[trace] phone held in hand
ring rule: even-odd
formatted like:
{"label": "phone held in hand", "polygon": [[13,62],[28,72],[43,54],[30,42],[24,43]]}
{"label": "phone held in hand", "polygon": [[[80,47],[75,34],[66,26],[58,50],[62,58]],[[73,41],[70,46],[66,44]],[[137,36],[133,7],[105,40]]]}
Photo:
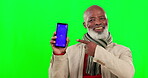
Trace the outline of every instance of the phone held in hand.
{"label": "phone held in hand", "polygon": [[62,48],[66,47],[67,40],[66,42],[68,28],[68,24],[62,23],[57,23],[56,35],[57,37],[55,45],[57,47],[64,47]]}

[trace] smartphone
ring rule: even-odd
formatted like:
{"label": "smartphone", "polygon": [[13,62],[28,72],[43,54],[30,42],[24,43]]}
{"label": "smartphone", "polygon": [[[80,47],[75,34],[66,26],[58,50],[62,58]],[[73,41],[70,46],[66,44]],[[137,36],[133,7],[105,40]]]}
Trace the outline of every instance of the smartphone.
{"label": "smartphone", "polygon": [[62,48],[66,47],[67,40],[66,42],[68,28],[68,24],[62,23],[57,23],[56,34],[57,37],[55,45],[57,47],[64,47]]}

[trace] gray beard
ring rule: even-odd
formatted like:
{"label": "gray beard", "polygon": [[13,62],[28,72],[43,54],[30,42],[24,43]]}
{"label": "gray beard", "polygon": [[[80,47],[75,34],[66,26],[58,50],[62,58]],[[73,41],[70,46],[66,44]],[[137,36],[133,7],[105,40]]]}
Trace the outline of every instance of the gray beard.
{"label": "gray beard", "polygon": [[94,31],[92,30],[94,29],[88,29],[87,27],[88,33],[92,38],[96,40],[101,39],[106,39],[107,38],[109,33],[108,32],[108,27],[105,27],[104,31],[101,33],[97,33]]}

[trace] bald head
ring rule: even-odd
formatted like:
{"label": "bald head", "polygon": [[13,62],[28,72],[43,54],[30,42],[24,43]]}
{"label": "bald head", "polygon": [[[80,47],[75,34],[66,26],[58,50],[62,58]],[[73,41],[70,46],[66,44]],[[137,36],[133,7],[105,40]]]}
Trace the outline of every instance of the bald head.
{"label": "bald head", "polygon": [[84,20],[85,20],[87,16],[88,16],[94,12],[98,12],[100,15],[100,13],[104,13],[105,15],[105,12],[101,7],[96,5],[93,5],[89,7],[84,13]]}

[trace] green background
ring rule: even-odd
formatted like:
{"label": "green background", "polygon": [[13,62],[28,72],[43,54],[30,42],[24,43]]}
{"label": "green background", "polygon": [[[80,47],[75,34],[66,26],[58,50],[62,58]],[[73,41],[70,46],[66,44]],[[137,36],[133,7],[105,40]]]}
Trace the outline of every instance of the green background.
{"label": "green background", "polygon": [[104,8],[107,14],[109,22],[109,30],[113,37],[113,42],[126,46],[130,48],[132,52],[134,66],[136,71],[134,77],[135,78],[148,78],[148,75],[146,75],[148,72],[147,49],[147,36],[148,32],[147,31],[148,25],[147,21],[148,15],[148,1],[144,0],[1,0],[0,3],[0,78],[48,78],[48,71],[52,50],[49,42],[51,38],[53,33],[56,29],[56,23],[60,22],[63,23],[68,23],[69,25],[68,37],[70,38],[70,42],[69,46],[78,43],[75,39],[81,39],[85,32],[86,34],[86,30],[83,26],[83,13],[89,6],[94,5],[98,5]]}

